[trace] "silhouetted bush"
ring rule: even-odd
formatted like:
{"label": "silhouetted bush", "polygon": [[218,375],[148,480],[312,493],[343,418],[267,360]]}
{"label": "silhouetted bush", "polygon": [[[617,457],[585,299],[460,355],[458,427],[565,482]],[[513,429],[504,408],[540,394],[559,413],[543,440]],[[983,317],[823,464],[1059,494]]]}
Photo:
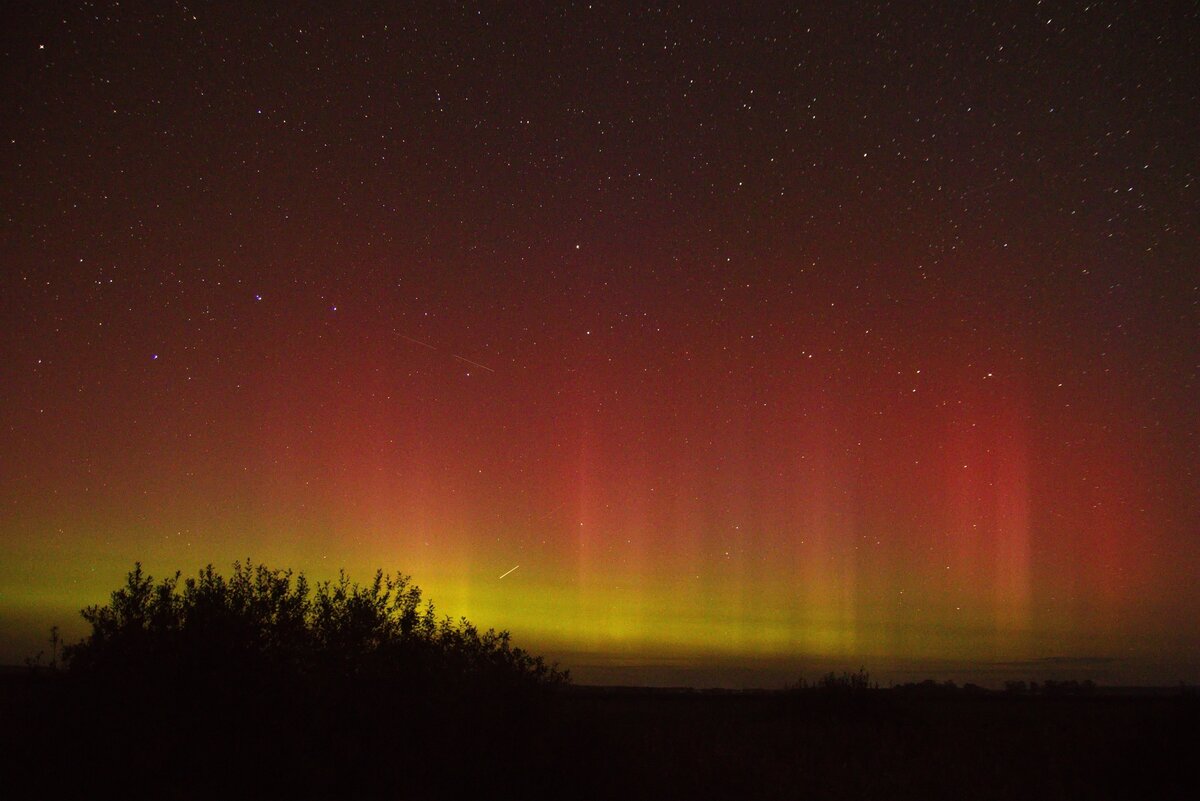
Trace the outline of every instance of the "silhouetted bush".
{"label": "silhouetted bush", "polygon": [[228,580],[210,566],[180,583],[180,573],[157,583],[137,564],[106,606],[91,606],[81,611],[92,632],[82,642],[66,647],[64,656],[72,673],[99,675],[159,674],[186,675],[215,672],[269,672],[277,678],[358,679],[374,676],[446,684],[479,684],[505,688],[554,686],[567,680],[567,674],[511,644],[508,632],[480,631],[464,619],[437,618],[432,602],[422,603],[421,591],[404,575],[389,576],[379,570],[369,585],[354,584],[342,573],[337,580],[311,586],[304,575],[250,564],[249,560],[236,564]]}
{"label": "silhouetted bush", "polygon": [[371,582],[360,586],[341,574],[337,580],[312,584],[303,576],[246,562],[225,577],[209,566],[194,577],[154,580],[137,565],[106,605],[88,607],[81,613],[92,629],[86,639],[65,649],[68,717],[88,743],[84,751],[93,778],[106,776],[116,786],[133,753],[152,775],[193,777],[206,795],[229,792],[258,796],[415,795],[473,793],[502,767],[531,766],[555,750],[548,710],[553,689],[569,681],[567,673],[512,645],[508,632],[481,631],[467,621],[440,617],[407,576],[377,573]]}
{"label": "silhouetted bush", "polygon": [[869,674],[863,667],[856,672],[844,672],[839,675],[832,671],[822,676],[816,685],[817,689],[828,692],[847,693],[851,692],[858,693],[878,689],[878,683],[871,683]]}

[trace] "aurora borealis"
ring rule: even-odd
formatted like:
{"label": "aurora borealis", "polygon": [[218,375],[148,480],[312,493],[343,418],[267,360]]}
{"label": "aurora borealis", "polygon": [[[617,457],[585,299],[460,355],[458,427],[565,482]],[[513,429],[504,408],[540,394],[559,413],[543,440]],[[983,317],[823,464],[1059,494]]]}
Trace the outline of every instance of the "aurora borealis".
{"label": "aurora borealis", "polygon": [[794,11],[696,6],[365,6],[349,12],[312,4],[44,4],[5,13],[0,199],[3,222],[0,292],[0,662],[15,663],[37,650],[51,624],[79,634],[78,607],[103,600],[137,559],[156,575],[246,558],[326,577],[341,567],[364,580],[378,567],[408,572],[444,612],[503,629],[588,677],[663,682],[663,663],[734,675],[730,666],[827,664],[915,674],[1079,661],[1105,681],[1173,683],[1200,679],[1200,516],[1196,505],[1200,79],[1190,61],[1200,47],[1196,8],[966,2],[926,8],[869,4]]}

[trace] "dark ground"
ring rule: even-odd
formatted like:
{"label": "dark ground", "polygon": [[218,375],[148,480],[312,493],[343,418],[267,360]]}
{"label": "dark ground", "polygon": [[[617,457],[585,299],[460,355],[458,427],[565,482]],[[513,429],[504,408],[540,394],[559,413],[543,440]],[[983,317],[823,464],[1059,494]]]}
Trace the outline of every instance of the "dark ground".
{"label": "dark ground", "polygon": [[908,694],[896,691],[729,694],[572,688],[545,696],[425,703],[420,693],[380,693],[371,686],[339,698],[234,686],[100,688],[54,675],[0,674],[0,765],[8,798],[325,798],[888,799],[1200,799],[1200,698],[1183,694],[1109,694],[1051,697],[998,693]]}

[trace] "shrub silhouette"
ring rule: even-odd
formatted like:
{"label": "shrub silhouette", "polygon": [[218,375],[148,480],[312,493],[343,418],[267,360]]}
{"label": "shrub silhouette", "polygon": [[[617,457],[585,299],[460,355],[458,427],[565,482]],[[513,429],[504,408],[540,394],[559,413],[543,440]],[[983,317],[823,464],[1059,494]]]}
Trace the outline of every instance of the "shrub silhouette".
{"label": "shrub silhouette", "polygon": [[138,562],[106,606],[89,606],[81,612],[92,631],[82,642],[65,648],[64,657],[72,673],[99,675],[194,674],[212,671],[268,671],[296,678],[339,679],[389,673],[444,683],[480,683],[510,687],[548,687],[566,682],[569,676],[511,643],[509,632],[480,631],[464,619],[437,618],[432,602],[423,603],[420,589],[406,575],[391,576],[379,571],[368,585],[353,584],[343,572],[338,579],[311,586],[304,575],[236,562],[228,580],[210,565],[181,583],[179,574],[155,583]]}
{"label": "shrub silhouette", "polygon": [[839,675],[832,671],[821,677],[816,686],[820,689],[827,692],[851,692],[858,693],[878,688],[878,684],[871,684],[869,673],[864,668],[860,668],[856,673],[844,672]]}
{"label": "shrub silhouette", "polygon": [[793,692],[814,691],[839,694],[852,693],[856,694],[879,689],[878,683],[870,682],[870,674],[862,667],[854,673],[843,671],[840,675],[831,671],[821,677],[812,685],[802,678],[796,683],[786,688]]}
{"label": "shrub silhouette", "polygon": [[83,609],[91,634],[65,649],[68,685],[77,695],[71,724],[94,733],[85,751],[96,772],[115,782],[130,769],[129,753],[167,781],[173,776],[195,776],[206,793],[245,792],[261,797],[353,794],[370,796],[399,785],[416,795],[440,792],[472,794],[502,767],[543,762],[561,737],[552,732],[550,691],[568,681],[567,673],[512,644],[508,632],[481,631],[467,621],[440,617],[408,576],[378,573],[362,586],[341,573],[336,580],[312,584],[303,575],[245,562],[235,564],[228,578],[209,566],[186,580],[177,575],[156,581],[137,564],[106,605]]}

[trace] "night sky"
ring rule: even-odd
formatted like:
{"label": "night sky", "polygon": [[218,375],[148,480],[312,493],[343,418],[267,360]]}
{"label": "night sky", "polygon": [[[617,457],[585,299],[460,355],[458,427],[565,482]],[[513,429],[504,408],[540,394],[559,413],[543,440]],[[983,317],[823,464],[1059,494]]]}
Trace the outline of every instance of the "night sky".
{"label": "night sky", "polygon": [[517,642],[565,661],[581,681],[759,683],[827,664],[884,676],[1033,677],[1070,669],[1108,683],[1200,680],[1200,488],[1196,473],[1200,212],[1200,12],[1193,3],[816,4],[805,10],[725,3],[641,8],[613,6],[280,3],[33,3],[3,12],[0,147],[0,662],[16,663],[40,649],[51,624],[81,636],[80,606],[103,601],[137,559],[156,576],[246,558],[327,577],[342,567],[364,580],[378,567],[410,573],[443,612],[512,631]]}

